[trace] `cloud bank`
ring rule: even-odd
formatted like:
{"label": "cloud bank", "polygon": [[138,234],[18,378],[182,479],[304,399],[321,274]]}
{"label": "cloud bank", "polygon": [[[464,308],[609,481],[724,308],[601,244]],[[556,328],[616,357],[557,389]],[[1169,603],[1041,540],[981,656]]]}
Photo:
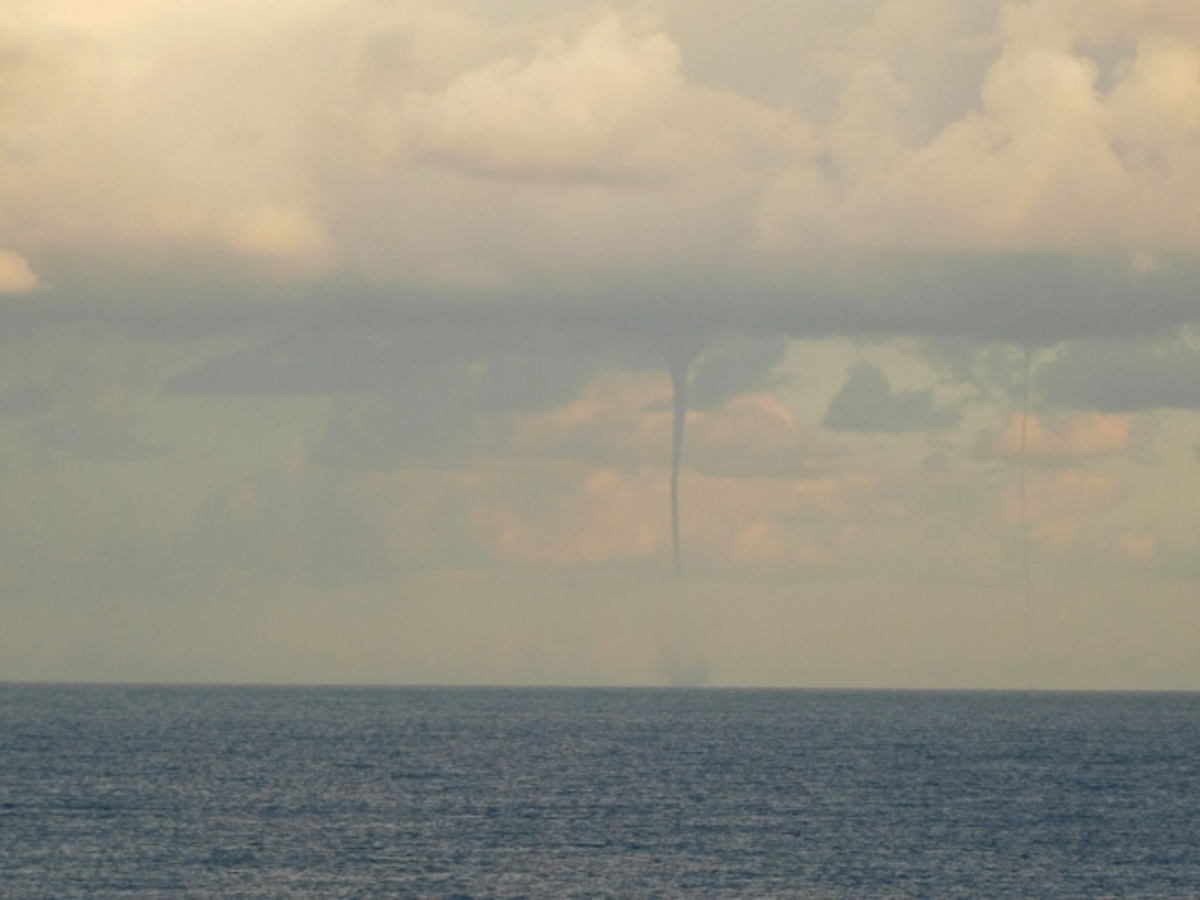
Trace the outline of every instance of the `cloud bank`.
{"label": "cloud bank", "polygon": [[46,299],[147,313],[237,299],[269,310],[359,307],[368,318],[433,309],[516,317],[566,316],[644,330],[659,320],[759,332],[957,334],[1043,344],[1070,337],[1157,332],[1198,317],[1195,254],[1200,247],[1200,26],[1184,2],[886,0],[780,9],[731,25],[715,5],[518,3],[501,19],[473,4],[303,2],[245,9],[227,4],[91,4],[53,0],[11,11],[0,20],[4,65],[0,289],[13,295],[40,284]]}

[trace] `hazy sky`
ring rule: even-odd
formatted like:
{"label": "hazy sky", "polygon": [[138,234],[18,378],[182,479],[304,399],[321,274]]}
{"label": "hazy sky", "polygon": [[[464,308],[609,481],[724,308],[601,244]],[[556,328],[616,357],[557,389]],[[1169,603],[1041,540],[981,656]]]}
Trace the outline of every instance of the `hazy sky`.
{"label": "hazy sky", "polygon": [[[0,679],[1125,688],[1200,688],[1200,5],[1191,0],[612,0],[4,0],[0,5]],[[691,374],[681,490],[684,579],[674,577],[669,508],[673,361]],[[1032,368],[1026,484],[1031,592],[1024,593],[1018,460],[1027,354]]]}

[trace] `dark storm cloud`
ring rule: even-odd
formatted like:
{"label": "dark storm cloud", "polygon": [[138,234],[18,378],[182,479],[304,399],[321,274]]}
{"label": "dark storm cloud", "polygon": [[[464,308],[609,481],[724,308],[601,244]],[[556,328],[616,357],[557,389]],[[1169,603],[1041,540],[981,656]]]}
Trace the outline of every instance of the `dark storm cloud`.
{"label": "dark storm cloud", "polygon": [[32,427],[30,434],[35,451],[42,455],[64,454],[90,460],[139,460],[161,455],[165,450],[144,439],[125,423],[97,410],[73,410],[37,423]]}
{"label": "dark storm cloud", "polygon": [[932,389],[893,393],[884,374],[878,368],[863,362],[851,370],[850,377],[830,403],[823,424],[829,430],[868,433],[902,433],[947,427],[956,424],[960,417],[956,410],[937,407]]}
{"label": "dark storm cloud", "polygon": [[1044,400],[1053,406],[1113,413],[1133,412],[1157,408],[1200,409],[1200,353],[1180,341],[1157,343],[1148,340],[1124,341],[1107,340],[1068,344],[1057,357],[1039,368],[1035,378],[1036,387]]}
{"label": "dark storm cloud", "polygon": [[29,384],[0,394],[0,419],[9,419],[19,424],[19,432],[36,458],[46,464],[61,455],[90,460],[138,460],[161,454],[163,449],[140,435],[131,418],[121,377],[105,376],[86,360],[76,360],[58,367],[48,384]]}
{"label": "dark storm cloud", "polygon": [[12,391],[0,394],[0,418],[17,419],[25,418],[37,415],[46,411],[52,407],[54,395],[52,390],[44,386],[36,385],[28,385]]}
{"label": "dark storm cloud", "polygon": [[806,283],[797,284],[789,297],[787,286],[777,286],[778,296],[750,307],[745,314],[746,321],[758,321],[795,336],[853,335],[959,337],[1045,347],[1073,337],[1154,334],[1200,316],[1200,295],[1194,289],[1196,273],[1181,265],[1171,271],[1133,278],[1120,258],[1023,255],[862,258],[858,269],[849,261],[814,272]]}
{"label": "dark storm cloud", "polygon": [[694,409],[708,409],[715,408],[731,397],[750,389],[768,387],[769,374],[783,361],[786,354],[787,342],[783,336],[765,337],[726,336],[711,341],[708,347],[703,351],[694,367],[687,390],[688,407]]}
{"label": "dark storm cloud", "polygon": [[276,396],[302,394],[385,394],[412,388],[430,380],[462,377],[467,368],[476,372],[475,404],[488,409],[540,408],[572,397],[588,375],[603,363],[639,368],[658,364],[651,352],[626,336],[531,321],[502,321],[483,316],[442,317],[434,322],[418,315],[407,321],[380,321],[375,328],[348,312],[339,323],[321,321],[302,312],[278,322],[273,337],[264,338],[251,347],[217,357],[167,380],[162,392],[169,396],[200,394]]}
{"label": "dark storm cloud", "polygon": [[370,332],[349,326],[325,332],[294,321],[254,347],[219,356],[168,380],[162,392],[167,396],[206,395],[267,396],[329,394],[339,397],[322,437],[312,444],[312,460],[320,465],[364,469],[385,468],[408,458],[472,451],[481,416],[553,407],[574,400],[590,377],[605,367],[632,368],[656,365],[655,356],[636,342],[586,331],[537,325],[522,328],[488,322],[422,322]]}
{"label": "dark storm cloud", "polygon": [[[411,329],[430,329],[429,347],[409,349],[420,358],[469,346],[485,353],[495,348],[533,354],[554,346],[574,354],[573,344],[629,347],[631,337],[649,346],[663,346],[679,334],[735,333],[799,338],[850,335],[958,337],[1046,347],[1064,340],[1161,334],[1181,323],[1200,321],[1200,267],[1181,259],[1145,275],[1130,275],[1125,257],[1033,254],[875,254],[863,252],[750,268],[722,260],[702,261],[688,271],[594,272],[533,279],[519,287],[500,289],[436,289],[408,284],[372,285],[346,278],[306,283],[265,282],[248,272],[221,271],[210,280],[191,270],[143,275],[130,271],[74,266],[70,277],[57,282],[34,302],[23,300],[0,305],[0,332],[100,328],[151,341],[184,341],[223,334],[243,334],[258,329],[324,341],[344,331],[384,337]],[[173,384],[171,391],[229,391],[246,378],[259,383],[246,392],[288,392],[291,380],[322,376],[248,369],[244,372],[209,373]],[[329,374],[348,379],[371,364],[372,351],[364,360],[339,362],[347,371]]]}
{"label": "dark storm cloud", "polygon": [[[417,317],[410,323],[369,332],[351,318],[338,329],[320,330],[298,318],[276,329],[275,336],[246,349],[221,355],[169,379],[162,390],[165,396],[331,394],[342,396],[322,436],[312,447],[312,461],[324,465],[379,469],[407,458],[444,454],[454,447],[469,452],[480,432],[481,416],[554,407],[574,400],[588,380],[601,370],[663,368],[677,346],[687,346],[686,355],[695,357],[693,380],[697,407],[709,408],[744,390],[767,386],[772,371],[783,359],[787,342],[784,336],[700,335],[694,330],[654,314],[619,327],[610,319],[586,325],[578,320],[547,324],[519,312],[508,320],[491,314],[477,318]],[[493,419],[488,438],[499,441],[502,420]]]}

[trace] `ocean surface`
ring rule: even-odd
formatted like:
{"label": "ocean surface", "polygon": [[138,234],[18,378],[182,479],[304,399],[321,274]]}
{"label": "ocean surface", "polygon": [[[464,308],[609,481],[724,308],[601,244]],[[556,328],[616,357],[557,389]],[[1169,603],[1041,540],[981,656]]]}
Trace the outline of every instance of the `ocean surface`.
{"label": "ocean surface", "polygon": [[0,895],[7,898],[92,897],[1045,897],[1200,897],[1200,695],[520,689],[355,689],[0,685]]}

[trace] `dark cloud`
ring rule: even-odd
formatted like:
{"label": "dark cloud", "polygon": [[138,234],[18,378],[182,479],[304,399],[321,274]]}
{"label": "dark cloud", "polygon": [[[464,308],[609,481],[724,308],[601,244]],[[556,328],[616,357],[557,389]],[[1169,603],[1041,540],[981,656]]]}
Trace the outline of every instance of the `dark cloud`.
{"label": "dark cloud", "polygon": [[[687,404],[690,409],[714,409],[732,397],[750,390],[772,387],[776,369],[786,356],[787,339],[784,335],[768,336],[730,333],[710,334],[706,338],[682,329],[672,338],[651,338],[664,354],[677,354],[676,359],[690,359]],[[670,399],[649,404],[645,412],[661,412],[673,408]]]}
{"label": "dark cloud", "polygon": [[787,340],[782,336],[765,337],[727,336],[713,342],[701,355],[693,370],[688,390],[688,406],[697,409],[710,409],[718,406],[731,397],[751,389],[768,387],[771,373],[786,358]]}
{"label": "dark cloud", "polygon": [[[790,337],[915,335],[944,348],[952,374],[966,375],[975,347],[1048,346],[1067,338],[1104,336],[1116,343],[1200,319],[1194,265],[1165,259],[1158,271],[1131,276],[1126,258],[1020,255],[859,255],[809,262],[747,266],[724,259],[705,261],[692,269],[532,277],[519,288],[453,289],[356,283],[348,278],[310,282],[268,282],[234,270],[219,272],[211,282],[161,266],[141,281],[132,269],[89,281],[86,260],[76,260],[71,279],[55,280],[38,302],[0,306],[0,331],[94,328],[125,333],[139,341],[194,341],[220,334],[239,336],[244,347],[170,378],[163,387],[164,396],[329,394],[346,398],[312,448],[313,460],[324,465],[375,468],[456,448],[460,454],[498,435],[487,418],[510,411],[551,407],[570,402],[600,370],[667,367],[681,352],[696,361],[688,403],[696,408],[714,407],[740,391],[767,385]],[[904,431],[951,426],[958,414],[935,406],[927,393],[893,395],[868,373],[857,373],[828,410],[829,428],[862,431]],[[1064,368],[1044,374],[1039,387],[1051,401],[1123,410],[1132,404],[1129,380],[1074,376]],[[74,453],[89,445],[102,455],[147,451],[100,429],[62,423],[45,427],[42,442]],[[1002,352],[1006,382],[1016,386],[1024,369]],[[1174,373],[1175,391],[1185,393],[1186,367]],[[1169,397],[1157,405],[1192,405],[1192,400]]]}
{"label": "dark cloud", "polygon": [[[217,334],[245,334],[257,328],[329,341],[342,332],[381,336],[417,331],[437,335],[429,349],[446,352],[453,346],[508,347],[522,355],[539,352],[538,345],[582,342],[593,353],[636,343],[666,351],[681,332],[692,336],[716,333],[800,337],[871,335],[955,337],[1046,347],[1065,340],[1162,334],[1182,323],[1200,321],[1197,267],[1183,258],[1144,275],[1131,275],[1125,257],[1072,257],[1034,254],[976,255],[869,254],[862,251],[813,262],[748,266],[729,260],[700,261],[688,271],[588,272],[534,279],[513,289],[438,289],[401,283],[383,287],[345,278],[302,283],[264,282],[233,271],[207,277],[190,265],[175,272],[163,267],[143,277],[135,271],[95,269],[75,260],[71,277],[57,281],[33,302],[9,302],[0,307],[0,333],[100,326],[146,340],[193,340]],[[178,391],[226,390],[213,373],[173,385]]]}
{"label": "dark cloud", "polygon": [[126,396],[128,386],[122,383],[122,378],[106,376],[87,360],[75,360],[57,367],[50,384],[31,384],[0,395],[0,417],[20,421],[20,430],[35,456],[45,465],[61,455],[92,460],[137,460],[159,455],[164,451],[137,433]]}
{"label": "dark cloud", "polygon": [[30,432],[35,451],[44,456],[63,454],[91,460],[139,460],[161,455],[165,450],[140,437],[129,425],[98,410],[72,410],[35,424]]}
{"label": "dark cloud", "polygon": [[326,393],[341,396],[323,436],[312,447],[312,460],[321,465],[384,469],[405,459],[471,451],[487,427],[495,440],[506,413],[550,408],[574,401],[590,378],[602,370],[664,367],[671,347],[684,342],[696,357],[691,400],[696,408],[712,408],[744,390],[768,386],[773,372],[786,354],[786,336],[715,335],[706,340],[658,322],[637,336],[604,326],[529,325],[521,328],[486,320],[482,323],[426,322],[371,334],[348,328],[322,333],[293,328],[284,330],[252,347],[218,356],[165,382],[164,396],[209,395],[273,396]]}
{"label": "dark cloud", "polygon": [[291,329],[255,347],[217,357],[192,370],[169,379],[162,392],[169,397],[199,394],[270,396],[325,393],[339,397],[322,437],[313,443],[311,459],[320,465],[364,469],[387,468],[414,457],[471,453],[482,419],[525,410],[550,408],[572,401],[596,372],[606,367],[639,367],[644,362],[636,346],[631,349],[615,340],[610,347],[577,329],[543,328],[520,329],[429,323],[370,335],[345,329],[323,335]]}
{"label": "dark cloud", "polygon": [[919,351],[924,360],[936,369],[942,383],[970,389],[969,402],[1021,403],[1025,394],[1026,382],[1026,355],[1034,366],[1039,350],[1033,346],[1009,343],[983,342],[977,339],[956,337],[925,338],[919,344]]}
{"label": "dark cloud", "polygon": [[398,385],[424,379],[441,370],[450,370],[470,362],[469,349],[460,341],[439,340],[437,335],[370,335],[332,332],[324,335],[308,334],[279,336],[252,349],[244,349],[208,360],[197,368],[170,378],[163,387],[163,395],[232,395],[273,396],[330,393],[387,393]]}
{"label": "dark cloud", "polygon": [[387,396],[422,385],[463,378],[468,371],[475,373],[474,404],[487,409],[536,409],[572,398],[589,376],[607,364],[637,368],[657,364],[649,353],[625,336],[528,322],[519,327],[487,320],[392,323],[373,329],[360,324],[330,328],[299,315],[254,346],[208,360],[197,368],[168,379],[162,394],[176,396],[199,394],[273,396],[301,394],[370,394]]}
{"label": "dark cloud", "polygon": [[851,370],[850,377],[830,403],[823,425],[830,430],[870,433],[901,433],[947,427],[958,423],[959,415],[955,410],[937,407],[932,389],[893,393],[883,373],[877,368],[865,362]]}
{"label": "dark cloud", "polygon": [[1200,409],[1200,354],[1182,342],[1157,343],[1147,340],[1128,342],[1108,340],[1073,343],[1067,346],[1056,358],[1038,369],[1034,380],[1043,399],[1052,406],[1115,413],[1161,408]]}
{"label": "dark cloud", "polygon": [[824,334],[863,334],[962,337],[1032,346],[1048,346],[1073,337],[1153,334],[1200,316],[1200,298],[1194,289],[1194,275],[1184,266],[1146,276],[1131,277],[1124,260],[1112,258],[1084,258],[1023,254],[1019,255],[861,258],[857,269],[849,261],[819,274],[812,280],[828,292],[807,297],[803,290],[789,308],[776,310],[780,328]]}
{"label": "dark cloud", "polygon": [[29,385],[7,393],[0,393],[0,418],[19,419],[31,417],[47,411],[52,407],[54,399],[54,392],[47,387],[38,385]]}
{"label": "dark cloud", "polygon": [[54,409],[28,423],[28,432],[35,451],[45,459],[62,454],[90,460],[140,460],[162,455],[168,448],[154,443],[140,433],[139,420],[131,401],[140,380],[136,365],[124,371],[105,371],[95,360],[80,358],[59,366],[54,375]]}

